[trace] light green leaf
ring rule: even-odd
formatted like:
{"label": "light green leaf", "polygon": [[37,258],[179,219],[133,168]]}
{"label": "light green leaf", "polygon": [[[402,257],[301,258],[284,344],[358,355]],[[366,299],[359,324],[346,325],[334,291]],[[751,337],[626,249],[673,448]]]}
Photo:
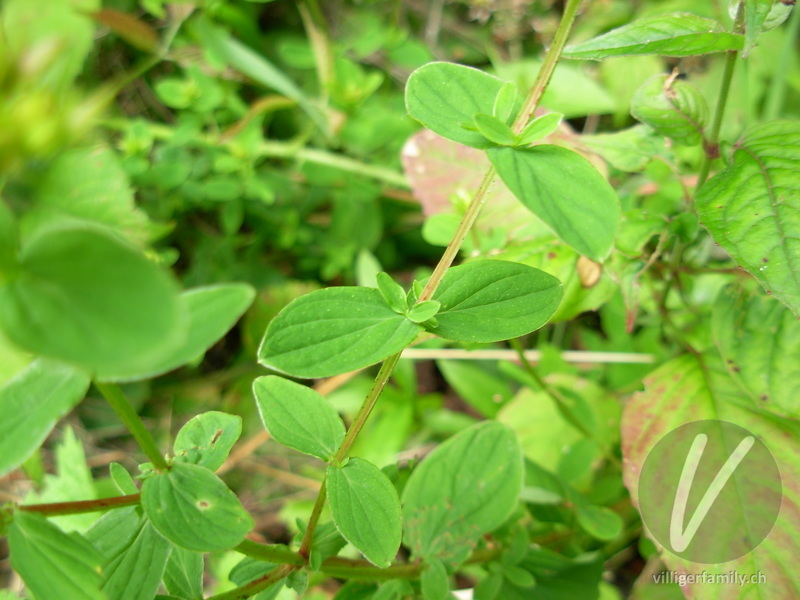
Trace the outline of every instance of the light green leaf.
{"label": "light green leaf", "polygon": [[162,535],[177,545],[190,550],[209,552],[228,549],[241,542],[254,525],[253,519],[242,506],[237,496],[210,470],[199,465],[176,462],[165,472],[155,474],[144,481],[141,494],[141,504],[153,524]]}
{"label": "light green leaf", "polygon": [[598,60],[617,56],[632,55],[655,54],[666,56],[690,56],[742,49],[744,41],[743,36],[726,32],[722,25],[715,21],[689,13],[673,13],[640,19],[587,41],[567,46],[564,51],[564,58]]}
{"label": "light green leaf", "polygon": [[137,250],[98,228],[87,226],[63,226],[42,231],[22,249],[20,257],[21,271],[12,282],[0,290],[0,323],[10,339],[29,351],[80,365],[92,370],[102,370],[147,365],[171,347],[184,333],[176,286],[170,276]]}
{"label": "light green leaf", "polygon": [[19,241],[18,229],[15,216],[5,203],[0,198],[0,284],[4,283],[18,269],[17,260]]}
{"label": "light green leaf", "polygon": [[631,101],[631,114],[638,120],[650,126],[660,134],[687,145],[695,145],[701,141],[708,117],[708,108],[702,93],[689,83],[666,75],[657,75],[647,80],[636,92]]}
{"label": "light green leaf", "polygon": [[166,589],[173,595],[189,600],[203,600],[203,567],[204,561],[203,554],[175,546],[172,550],[167,563],[163,578]]}
{"label": "light green leaf", "polygon": [[549,113],[531,121],[520,133],[516,141],[515,145],[522,146],[527,146],[539,139],[546,137],[555,131],[561,122],[563,115],[559,113]]}
{"label": "light green leaf", "polygon": [[327,401],[316,391],[300,384],[277,376],[265,376],[256,379],[252,387],[261,418],[267,430],[274,439],[283,445],[314,456],[326,461],[331,459],[344,439],[345,427],[340,417]]}
{"label": "light green leaf", "polygon": [[635,172],[640,171],[656,156],[669,156],[665,144],[665,140],[654,132],[652,128],[644,125],[637,125],[617,132],[591,135],[581,135],[581,144],[593,152],[599,155],[616,169],[628,172]]}
{"label": "light green leaf", "polygon": [[446,138],[474,148],[486,148],[492,145],[482,134],[462,128],[459,123],[471,123],[477,113],[492,114],[497,96],[504,85],[503,81],[493,76],[473,68],[446,62],[434,62],[425,65],[414,71],[408,79],[405,92],[406,106],[410,115],[429,129]]}
{"label": "light green leaf", "polygon": [[500,526],[509,516],[516,505],[523,483],[522,454],[515,436],[508,428],[494,421],[485,421],[477,424],[452,437],[431,452],[411,474],[403,493],[404,542],[410,549],[414,558],[430,559],[435,557],[455,565],[465,559],[480,537]]}
{"label": "light green leaf", "polygon": [[11,566],[21,577],[32,594],[41,599],[78,600],[108,600],[100,588],[103,575],[102,568],[103,558],[83,537],[76,533],[66,534],[39,514],[18,511],[14,516],[14,520],[8,532]]}
{"label": "light green leaf", "polygon": [[565,242],[587,257],[600,263],[610,254],[620,217],[620,205],[616,194],[604,177],[585,159],[575,152],[551,145],[540,145],[532,148],[493,148],[488,151],[489,158],[503,181],[517,198],[530,210],[543,221]]}
{"label": "light green leaf", "polygon": [[196,416],[186,423],[177,434],[174,445],[174,454],[177,460],[200,465],[212,471],[216,471],[225,461],[231,449],[241,435],[242,429],[242,419],[238,416],[215,411],[209,411]]}
{"label": "light green leaf", "polygon": [[605,507],[588,504],[579,504],[576,509],[576,515],[579,526],[593,537],[600,540],[610,540],[615,538],[622,532],[624,524],[623,520],[617,513],[610,509]]}
{"label": "light green leaf", "polygon": [[800,322],[787,308],[775,299],[759,293],[750,293],[728,286],[721,291],[713,305],[712,320],[712,335],[726,367],[733,378],[753,400],[754,404],[792,418],[800,418],[800,398],[797,392],[800,388]]}
{"label": "light green leaf", "polygon": [[509,261],[481,260],[449,269],[433,297],[442,305],[436,316],[437,325],[428,325],[428,330],[442,337],[461,341],[488,342],[504,340],[524,335],[544,325],[557,308],[561,297],[561,284],[557,279],[537,269]]}
{"label": "light green leaf", "polygon": [[441,307],[441,305],[438,301],[432,300],[416,303],[408,312],[407,317],[413,322],[418,323],[422,323],[432,318],[437,314]]}
{"label": "light green leaf", "polygon": [[128,368],[124,365],[100,373],[98,379],[104,381],[128,381],[154,377],[185,365],[204,353],[231,329],[252,303],[256,292],[250,285],[239,283],[231,283],[195,288],[184,291],[179,298],[186,316],[188,332],[168,353],[147,365],[136,368]]}
{"label": "light green leaf", "polygon": [[39,447],[58,421],[83,399],[90,382],[88,375],[71,367],[45,359],[37,359],[23,371],[0,387],[0,414],[4,415],[0,421],[0,475],[4,475],[19,465]]}
{"label": "light green leaf", "polygon": [[390,565],[400,547],[402,527],[400,502],[396,490],[386,475],[374,465],[363,459],[352,458],[342,467],[330,466],[327,471],[326,480],[329,502],[334,522],[343,537],[361,551],[368,560],[379,567],[386,567]]}
{"label": "light green leaf", "polygon": [[266,367],[297,377],[311,378],[326,377],[359,369],[378,362],[404,349],[423,328],[391,310],[376,289],[352,287],[334,287],[312,292],[294,300],[278,314],[268,327],[258,352],[259,362]]}
{"label": "light green leaf", "polygon": [[445,566],[441,560],[435,558],[428,561],[421,575],[420,579],[422,594],[424,600],[445,600],[450,598],[450,587],[449,578]]}
{"label": "light green leaf", "polygon": [[157,593],[167,562],[171,546],[155,529],[148,520],[141,518],[135,536],[116,555],[112,556],[104,568],[105,577],[102,588],[110,600],[151,600]]}
{"label": "light green leaf", "polygon": [[381,272],[376,275],[376,282],[379,290],[385,302],[391,309],[399,314],[404,314],[408,308],[406,297],[406,293],[402,287],[398,283],[394,281],[388,273]]}
{"label": "light green leaf", "polygon": [[514,145],[516,139],[514,134],[510,127],[504,122],[494,116],[482,113],[479,113],[474,116],[474,123],[477,129],[486,139],[495,144],[506,146]]}
{"label": "light green leaf", "polygon": [[493,106],[492,115],[504,123],[508,121],[516,104],[517,100],[518,90],[517,85],[513,82],[509,81],[504,83],[497,95]]}
{"label": "light green leaf", "polygon": [[112,462],[109,466],[110,477],[121,494],[125,495],[138,493],[139,491],[133,478],[124,466],[116,462]]}
{"label": "light green leaf", "polygon": [[701,223],[711,234],[716,242],[742,267],[751,273],[767,290],[790,308],[794,314],[800,317],[800,235],[800,180],[797,176],[800,165],[800,123],[793,121],[775,121],[753,127],[736,147],[731,164],[707,182],[697,195],[697,208]]}
{"label": "light green leaf", "polygon": [[742,56],[745,59],[755,47],[766,20],[772,9],[773,4],[783,4],[783,2],[770,0],[744,0],[744,25],[745,41]]}

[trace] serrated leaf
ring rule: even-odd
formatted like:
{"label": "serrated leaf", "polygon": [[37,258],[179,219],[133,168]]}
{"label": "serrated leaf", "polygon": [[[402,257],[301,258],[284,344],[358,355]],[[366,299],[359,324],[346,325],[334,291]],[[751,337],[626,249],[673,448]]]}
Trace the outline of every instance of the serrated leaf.
{"label": "serrated leaf", "polygon": [[90,382],[87,374],[71,367],[46,359],[37,359],[16,376],[0,387],[0,414],[4,415],[0,421],[0,475],[4,475],[19,465],[39,447],[58,421],[83,399]]}
{"label": "serrated leaf", "polygon": [[442,561],[434,558],[428,561],[423,570],[420,579],[422,594],[424,600],[445,600],[450,598],[450,586],[447,571]]}
{"label": "serrated leaf", "polygon": [[800,317],[800,239],[796,232],[800,231],[800,179],[796,176],[800,168],[800,123],[793,121],[774,121],[751,128],[734,153],[730,165],[707,182],[697,195],[697,210],[702,224],[739,265],[751,273],[761,285],[790,308],[794,314]]}
{"label": "serrated leaf", "polygon": [[176,462],[165,472],[156,474],[144,480],[141,493],[141,504],[152,523],[163,536],[177,545],[190,550],[209,552],[228,549],[241,542],[254,525],[253,519],[243,507],[237,496],[211,470],[198,465]]}
{"label": "serrated leaf", "polygon": [[587,41],[567,46],[563,54],[565,58],[588,60],[601,60],[616,56],[654,54],[665,56],[688,56],[742,49],[744,42],[743,36],[726,32],[722,25],[715,21],[689,13],[673,13],[640,19]]}
{"label": "serrated leaf", "polygon": [[186,423],[177,434],[174,444],[174,454],[177,460],[201,465],[213,471],[217,470],[225,461],[231,449],[238,439],[242,431],[242,421],[241,417],[216,411],[209,411],[196,416]]}
{"label": "serrated leaf", "polygon": [[166,588],[173,595],[189,600],[203,600],[203,567],[204,561],[203,554],[178,547],[173,547],[164,572],[163,581]]}
{"label": "serrated leaf", "polygon": [[406,299],[406,293],[400,285],[392,279],[389,273],[381,272],[376,275],[376,282],[379,290],[385,302],[391,309],[399,314],[404,314],[408,307]]}
{"label": "serrated leaf", "polygon": [[333,519],[343,537],[361,551],[368,560],[379,567],[386,567],[390,565],[400,547],[402,527],[400,502],[396,491],[390,480],[380,469],[363,459],[351,458],[343,467],[330,466],[327,471],[326,480],[329,502]]}
{"label": "serrated leaf", "polygon": [[612,248],[620,216],[620,205],[616,194],[604,177],[585,159],[576,153],[562,148],[550,145],[541,145],[531,148],[493,148],[488,151],[489,158],[506,185],[523,204],[550,227],[562,240],[587,257],[602,263]]}
{"label": "serrated leaf", "polygon": [[638,88],[631,101],[631,114],[638,120],[650,126],[661,134],[687,145],[695,145],[701,141],[708,117],[708,108],[702,93],[689,83],[666,75],[657,75],[647,80],[642,86]]}
{"label": "serrated leaf", "polygon": [[284,378],[276,376],[262,376],[254,381],[253,390],[260,415],[266,429],[275,440],[286,446],[326,461],[331,459],[343,441],[345,433],[345,428],[341,418],[326,400],[315,390]]}
{"label": "serrated leaf", "polygon": [[184,291],[179,298],[187,319],[187,334],[167,353],[147,365],[132,369],[122,366],[99,372],[98,379],[102,381],[128,381],[154,377],[178,368],[202,355],[231,329],[252,303],[256,292],[250,285],[238,283],[229,283],[195,288]]}
{"label": "serrated leaf", "polygon": [[432,318],[437,314],[441,307],[440,302],[433,300],[428,300],[416,304],[408,311],[407,316],[410,320],[416,323],[421,323]]}
{"label": "serrated leaf", "polygon": [[549,113],[531,121],[520,133],[516,141],[516,145],[521,146],[526,146],[537,140],[545,137],[556,131],[561,122],[563,115],[559,113]]}
{"label": "serrated leaf", "polygon": [[516,263],[496,260],[482,260],[450,268],[433,297],[442,305],[436,316],[437,325],[428,325],[428,330],[442,337],[461,341],[488,342],[504,340],[525,335],[544,325],[557,308],[562,294],[560,281],[540,270]]}
{"label": "serrated leaf", "polygon": [[63,360],[95,371],[147,364],[167,350],[185,333],[175,284],[169,274],[132,247],[101,229],[92,226],[62,225],[44,230],[30,240],[20,253],[20,272],[12,282],[0,289],[0,323],[9,339],[31,352]]}
{"label": "serrated leaf", "polygon": [[326,377],[359,369],[378,362],[401,350],[410,343],[423,328],[389,309],[377,289],[353,287],[334,287],[312,292],[294,300],[278,314],[268,327],[258,352],[259,362],[266,367],[297,377],[311,378]]}
{"label": "serrated leaf", "polygon": [[505,425],[492,421],[485,421],[477,424],[455,435],[431,452],[411,474],[403,492],[404,543],[410,548],[413,558],[438,558],[448,563],[456,564],[465,559],[480,537],[501,525],[509,516],[516,505],[523,484],[522,452],[515,436]]}
{"label": "serrated leaf", "polygon": [[21,577],[32,594],[41,599],[57,598],[61,600],[108,600],[101,588],[103,557],[81,536],[75,532],[67,534],[38,514],[19,511],[14,516],[14,520],[8,531],[11,566]]}
{"label": "serrated leaf", "polygon": [[471,123],[477,113],[492,114],[497,96],[504,85],[503,81],[482,71],[466,66],[443,62],[432,62],[421,67],[413,72],[407,82],[405,96],[406,106],[410,115],[432,131],[446,138],[462,144],[476,148],[486,148],[492,145],[482,134],[464,129],[458,123]]}
{"label": "serrated leaf", "polygon": [[492,143],[504,146],[514,145],[516,139],[514,133],[508,125],[496,117],[488,114],[479,113],[474,116],[473,121],[479,133]]}
{"label": "serrated leaf", "polygon": [[104,579],[102,588],[110,600],[151,600],[155,595],[161,583],[161,579],[165,569],[171,546],[155,529],[147,519],[139,519],[140,523],[136,533],[129,543],[107,563],[104,568]]}

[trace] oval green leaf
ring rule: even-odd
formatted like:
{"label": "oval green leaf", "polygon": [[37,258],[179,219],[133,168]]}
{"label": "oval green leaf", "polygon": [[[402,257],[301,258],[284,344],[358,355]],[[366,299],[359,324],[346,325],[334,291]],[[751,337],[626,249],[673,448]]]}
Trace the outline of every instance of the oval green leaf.
{"label": "oval green leaf", "polygon": [[153,524],[162,535],[177,545],[190,550],[209,552],[227,549],[237,545],[254,526],[253,519],[244,508],[235,494],[210,469],[197,465],[175,462],[167,472],[158,473],[143,482],[141,494],[141,504]]}
{"label": "oval green leaf", "polygon": [[264,376],[256,379],[252,387],[260,415],[266,429],[274,439],[283,445],[326,461],[331,459],[344,439],[345,427],[340,417],[327,401],[316,391],[306,386],[277,376]]}
{"label": "oval green leaf", "polygon": [[334,522],[343,537],[361,551],[368,560],[379,567],[388,567],[398,551],[401,541],[402,527],[400,503],[397,492],[388,477],[377,467],[365,460],[352,457],[343,467],[332,466],[327,469],[326,483],[329,501]]}
{"label": "oval green leaf", "polygon": [[326,377],[359,369],[376,363],[400,351],[412,341],[423,328],[393,311],[385,302],[377,289],[357,287],[335,287],[312,292],[294,300],[278,314],[268,327],[258,352],[259,362],[266,367],[297,377],[309,378]]}
{"label": "oval green leaf", "polygon": [[414,71],[408,79],[405,96],[406,106],[410,115],[432,131],[450,140],[476,148],[487,148],[493,145],[481,133],[464,129],[459,123],[472,123],[476,113],[493,114],[495,101],[504,84],[501,80],[480,70],[456,64],[443,62],[434,62],[425,65]]}
{"label": "oval green leaf", "polygon": [[140,367],[148,364],[172,347],[184,333],[176,285],[168,274],[136,249],[98,228],[72,225],[49,229],[39,234],[22,249],[20,256],[20,271],[15,279],[0,291],[0,323],[10,339],[29,351],[79,365],[94,371]]}
{"label": "oval green leaf", "polygon": [[638,88],[631,101],[631,114],[638,120],[650,126],[660,134],[687,145],[694,145],[701,141],[708,116],[708,109],[705,99],[700,91],[689,83],[664,75],[657,75],[647,80],[642,86]]}
{"label": "oval green leaf", "polygon": [[216,411],[210,411],[196,416],[189,420],[177,434],[174,444],[174,452],[176,459],[205,467],[212,471],[216,471],[225,461],[231,449],[241,435],[242,429],[242,419],[238,416]]}
{"label": "oval green leaf", "polygon": [[517,263],[495,260],[482,260],[450,268],[433,297],[442,305],[436,316],[436,325],[427,326],[428,331],[447,339],[476,342],[490,342],[504,340],[525,335],[543,326],[556,310],[561,299],[562,291],[560,282],[554,277],[540,270]]}
{"label": "oval green leaf", "polygon": [[576,510],[576,515],[579,526],[593,537],[600,540],[611,540],[618,536],[622,531],[624,524],[622,519],[616,512],[606,507],[587,504],[583,505],[579,505]]}
{"label": "oval green leaf", "polygon": [[713,20],[688,13],[672,13],[637,20],[627,25],[615,29],[593,39],[566,47],[563,54],[565,58],[588,60],[600,60],[617,56],[655,54],[665,56],[688,56],[742,49],[744,42],[743,36],[726,32],[722,25]]}
{"label": "oval green leaf", "polygon": [[522,203],[546,224],[566,243],[582,254],[597,262],[602,262],[611,251],[619,222],[621,211],[618,197],[606,179],[585,159],[573,151],[550,145],[541,145],[531,148],[493,148],[487,152],[491,161],[503,181],[511,191]]}
{"label": "oval green leaf", "polygon": [[474,118],[474,123],[477,129],[486,139],[495,144],[509,146],[514,144],[516,140],[515,136],[509,125],[494,116],[482,113],[477,113]]}
{"label": "oval green leaf", "polygon": [[475,425],[450,438],[428,455],[410,476],[403,493],[404,542],[411,549],[413,557],[423,559],[438,558],[446,562],[456,564],[465,559],[481,536],[500,526],[510,515],[517,503],[523,484],[523,461],[520,446],[513,432],[499,422],[487,421]]}

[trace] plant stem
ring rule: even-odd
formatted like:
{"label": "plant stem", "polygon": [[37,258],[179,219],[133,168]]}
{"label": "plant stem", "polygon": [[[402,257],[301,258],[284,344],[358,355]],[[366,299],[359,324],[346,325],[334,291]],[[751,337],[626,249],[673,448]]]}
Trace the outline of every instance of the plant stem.
{"label": "plant stem", "polygon": [[159,450],[155,441],[118,385],[110,383],[93,382],[97,388],[110,404],[136,440],[140,447],[158,471],[164,471],[168,469],[168,464]]}
{"label": "plant stem", "polygon": [[265,575],[247,584],[226,592],[209,597],[207,600],[244,600],[280,581],[288,576],[293,572],[300,568],[295,565],[283,564],[273,569]]}
{"label": "plant stem", "polygon": [[244,555],[268,562],[294,565],[301,566],[305,565],[305,560],[301,554],[291,550],[286,546],[269,544],[262,544],[246,539],[232,550],[234,550]]}
{"label": "plant stem", "polygon": [[18,505],[17,510],[29,512],[35,512],[47,516],[57,516],[88,513],[102,511],[129,506],[135,505],[140,502],[140,493],[135,494],[81,501]]}
{"label": "plant stem", "polygon": [[[695,189],[695,196],[708,178],[712,162],[719,157],[719,136],[733,76],[739,52],[734,50],[726,53],[724,69],[718,99],[709,133],[705,136],[704,147],[705,152],[698,176],[698,180]],[[741,32],[744,19],[743,3],[740,1],[734,26],[734,33]]]}

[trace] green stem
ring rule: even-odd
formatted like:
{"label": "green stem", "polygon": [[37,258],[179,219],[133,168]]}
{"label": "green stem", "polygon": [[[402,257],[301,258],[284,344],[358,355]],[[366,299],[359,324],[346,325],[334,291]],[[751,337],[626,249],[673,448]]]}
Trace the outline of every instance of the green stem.
{"label": "green stem", "polygon": [[140,493],[128,495],[80,501],[49,503],[21,505],[16,506],[17,510],[29,512],[35,512],[47,516],[57,516],[88,513],[109,510],[138,504],[140,501]]}
{"label": "green stem", "polygon": [[122,391],[116,384],[95,382],[95,386],[107,400],[134,437],[142,450],[158,471],[164,471],[168,469],[168,465],[164,457],[159,450],[155,441]]}
{"label": "green stem", "polygon": [[306,561],[300,553],[293,551],[286,546],[270,544],[262,544],[246,539],[232,550],[234,550],[244,555],[268,562],[301,566],[305,565]]}
{"label": "green stem", "polygon": [[254,595],[287,577],[293,572],[301,568],[295,565],[283,564],[273,569],[265,575],[247,584],[226,592],[209,597],[207,600],[243,600],[249,598]]}
{"label": "green stem", "polygon": [[[719,156],[719,139],[722,122],[739,53],[735,50],[726,52],[724,69],[718,99],[710,129],[705,137],[704,144],[705,153],[701,165],[695,190],[695,196],[709,176],[711,165]],[[738,34],[742,29],[744,18],[743,4],[740,1],[734,26],[734,32]]]}

